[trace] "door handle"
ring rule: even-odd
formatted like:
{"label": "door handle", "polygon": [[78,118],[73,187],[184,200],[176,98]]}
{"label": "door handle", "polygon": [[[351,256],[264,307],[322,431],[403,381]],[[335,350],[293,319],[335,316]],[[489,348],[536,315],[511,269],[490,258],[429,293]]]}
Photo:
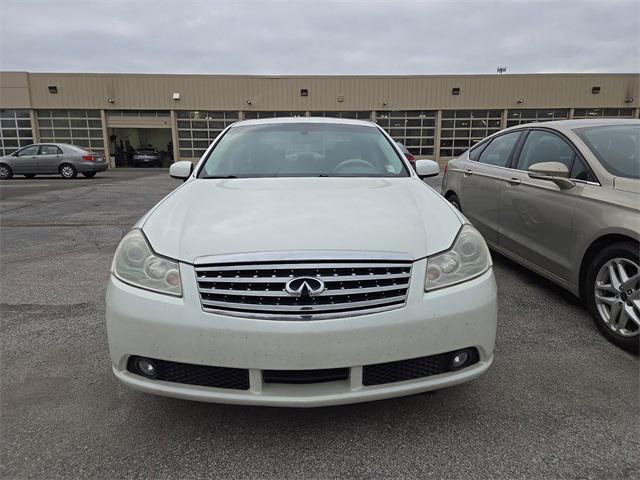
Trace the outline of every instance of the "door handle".
{"label": "door handle", "polygon": [[512,178],[508,180],[507,181],[508,185],[512,186],[516,186],[521,184],[521,180],[517,178]]}
{"label": "door handle", "polygon": [[473,171],[470,169],[465,169],[464,172],[464,176],[467,177],[473,174]]}

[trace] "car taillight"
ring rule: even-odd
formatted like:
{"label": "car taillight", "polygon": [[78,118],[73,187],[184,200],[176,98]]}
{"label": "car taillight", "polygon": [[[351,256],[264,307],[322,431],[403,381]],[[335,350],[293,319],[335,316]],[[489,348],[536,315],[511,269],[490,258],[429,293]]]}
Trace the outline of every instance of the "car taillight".
{"label": "car taillight", "polygon": [[90,155],[85,155],[81,157],[84,158],[82,159],[89,161],[94,161],[94,157]]}
{"label": "car taillight", "polygon": [[444,167],[444,174],[446,174],[448,170],[448,164],[445,164]]}
{"label": "car taillight", "polygon": [[411,162],[415,162],[415,157],[411,154],[407,154],[407,159]]}

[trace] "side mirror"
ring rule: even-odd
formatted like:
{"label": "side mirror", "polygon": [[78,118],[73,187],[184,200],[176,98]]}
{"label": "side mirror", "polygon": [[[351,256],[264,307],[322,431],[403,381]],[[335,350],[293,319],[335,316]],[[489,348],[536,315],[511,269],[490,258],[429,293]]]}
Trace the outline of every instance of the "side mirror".
{"label": "side mirror", "polygon": [[550,181],[556,184],[561,189],[569,189],[574,187],[575,183],[569,179],[569,170],[563,163],[557,162],[542,162],[531,165],[528,169],[528,174],[530,178]]}
{"label": "side mirror", "polygon": [[188,161],[180,161],[170,165],[169,175],[173,178],[185,180],[190,176],[193,171],[194,166],[192,162]]}
{"label": "side mirror", "polygon": [[440,169],[438,163],[432,160],[417,160],[415,164],[416,174],[421,178],[433,177],[439,175]]}

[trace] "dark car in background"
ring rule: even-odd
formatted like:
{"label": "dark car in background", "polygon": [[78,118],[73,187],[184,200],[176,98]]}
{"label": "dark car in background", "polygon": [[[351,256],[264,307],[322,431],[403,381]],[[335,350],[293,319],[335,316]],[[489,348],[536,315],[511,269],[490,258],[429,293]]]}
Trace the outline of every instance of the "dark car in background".
{"label": "dark car in background", "polygon": [[162,155],[156,147],[149,145],[144,145],[139,147],[133,155],[132,159],[132,163],[134,167],[150,166],[151,167],[162,167]]}

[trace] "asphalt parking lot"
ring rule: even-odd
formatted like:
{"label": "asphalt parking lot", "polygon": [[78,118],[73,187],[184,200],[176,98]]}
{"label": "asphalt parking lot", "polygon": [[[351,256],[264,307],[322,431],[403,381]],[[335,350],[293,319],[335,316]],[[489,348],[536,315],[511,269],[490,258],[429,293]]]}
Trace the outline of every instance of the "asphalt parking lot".
{"label": "asphalt parking lot", "polygon": [[29,180],[41,188],[1,187],[0,224],[1,391],[1,478],[281,478],[637,478],[640,423],[638,413],[638,359],[608,343],[597,331],[584,308],[577,301],[548,282],[501,257],[493,256],[499,291],[499,321],[495,363],[486,375],[470,383],[428,394],[362,404],[304,410],[214,405],[151,396],[122,387],[111,373],[104,320],[104,295],[111,257],[121,236],[142,214],[179,183],[164,173],[150,172],[111,172],[94,180],[54,181],[72,185],[56,189],[48,178]]}
{"label": "asphalt parking lot", "polygon": [[39,175],[35,178],[29,179],[20,175],[15,175],[13,179],[0,183],[0,201],[12,198],[29,195],[76,188],[84,186],[115,182],[149,176],[150,174],[169,171],[156,168],[138,168],[136,169],[114,169],[98,173],[93,179],[88,179],[79,174],[76,179],[70,180],[65,179],[58,175]]}

